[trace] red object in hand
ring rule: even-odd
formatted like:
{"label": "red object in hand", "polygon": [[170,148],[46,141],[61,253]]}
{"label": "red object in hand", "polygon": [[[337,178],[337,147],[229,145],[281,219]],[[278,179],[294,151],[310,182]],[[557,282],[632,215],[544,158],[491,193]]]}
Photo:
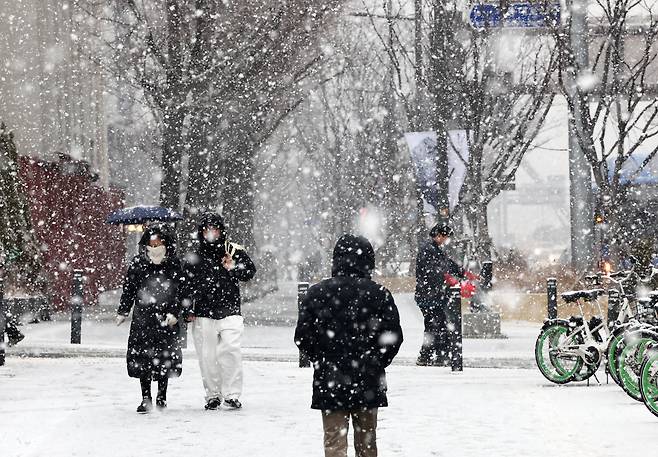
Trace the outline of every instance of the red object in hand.
{"label": "red object in hand", "polygon": [[476,286],[472,283],[468,281],[465,281],[461,283],[461,297],[464,298],[471,298],[474,294],[476,290]]}
{"label": "red object in hand", "polygon": [[448,273],[444,273],[444,280],[446,284],[450,287],[452,287],[460,283],[459,282],[455,277],[454,277]]}
{"label": "red object in hand", "polygon": [[465,271],[464,276],[467,279],[471,281],[475,281],[480,280],[480,276],[469,271]]}

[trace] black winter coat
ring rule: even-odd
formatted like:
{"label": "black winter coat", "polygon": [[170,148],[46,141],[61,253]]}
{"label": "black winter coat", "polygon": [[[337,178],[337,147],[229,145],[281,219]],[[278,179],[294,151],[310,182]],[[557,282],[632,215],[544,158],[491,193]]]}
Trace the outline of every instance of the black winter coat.
{"label": "black winter coat", "polygon": [[179,323],[171,327],[164,324],[167,312],[180,319],[181,309],[179,291],[184,278],[180,261],[176,258],[167,258],[159,265],[153,264],[143,253],[134,258],[126,273],[118,314],[126,316],[133,310],[133,314],[128,342],[127,365],[129,376],[137,378],[150,375],[155,379],[180,376],[182,371],[182,353],[179,338]]}
{"label": "black winter coat", "polygon": [[447,284],[445,283],[444,274],[447,273],[456,278],[463,278],[465,273],[464,269],[447,256],[443,249],[432,239],[420,245],[416,261],[416,281],[415,298],[419,306],[428,306],[428,303],[443,303],[447,298]]}
{"label": "black winter coat", "polygon": [[[186,309],[186,315],[215,319],[219,320],[232,315],[241,315],[241,302],[239,281],[247,281],[253,278],[256,272],[256,267],[246,252],[241,246],[227,241],[224,236],[225,229],[223,220],[220,216],[208,213],[204,215],[199,223],[198,230],[199,247],[196,252],[190,256],[184,267],[187,280],[184,292]],[[213,243],[206,241],[203,236],[203,230],[206,225],[210,225],[220,228],[222,232],[222,238]],[[229,271],[222,264],[222,260],[228,249],[235,263],[235,268]]]}
{"label": "black winter coat", "polygon": [[369,242],[364,238],[345,234],[338,242],[334,253],[332,278],[325,280],[310,288],[302,303],[295,334],[295,343],[314,363],[313,394],[311,408],[323,410],[355,410],[387,406],[385,370],[397,353],[403,340],[398,311],[390,291],[370,280],[370,273],[374,268],[374,254]]}

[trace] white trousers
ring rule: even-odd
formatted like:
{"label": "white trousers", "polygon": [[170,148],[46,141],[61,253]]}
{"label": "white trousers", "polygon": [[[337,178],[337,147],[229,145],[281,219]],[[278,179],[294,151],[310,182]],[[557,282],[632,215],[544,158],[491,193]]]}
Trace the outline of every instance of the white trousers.
{"label": "white trousers", "polygon": [[192,327],[195,347],[198,358],[207,401],[212,398],[238,399],[242,392],[243,376],[241,346],[241,339],[244,329],[244,321],[242,316],[235,315],[219,320],[207,318],[196,318]]}

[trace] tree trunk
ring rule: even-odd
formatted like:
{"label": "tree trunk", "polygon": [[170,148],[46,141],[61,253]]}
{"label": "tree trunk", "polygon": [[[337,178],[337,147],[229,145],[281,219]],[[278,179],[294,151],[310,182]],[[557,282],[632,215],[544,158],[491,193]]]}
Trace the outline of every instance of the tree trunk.
{"label": "tree trunk", "polygon": [[254,250],[256,246],[253,230],[254,216],[254,187],[253,178],[254,172],[253,155],[251,147],[247,140],[236,144],[231,154],[227,157],[225,166],[226,174],[224,182],[223,203],[223,213],[228,225],[227,229],[232,239],[244,246],[248,250]]}
{"label": "tree trunk", "polygon": [[181,178],[182,176],[181,167],[183,144],[184,140],[183,133],[183,122],[185,118],[185,112],[181,109],[177,109],[164,115],[162,155],[162,175],[160,197],[161,206],[178,210],[180,206]]}
{"label": "tree trunk", "polygon": [[476,213],[476,222],[475,243],[476,241],[475,251],[478,263],[481,265],[483,261],[490,260],[491,258],[491,240],[488,227],[488,214],[487,210],[488,206],[486,203],[483,203]]}

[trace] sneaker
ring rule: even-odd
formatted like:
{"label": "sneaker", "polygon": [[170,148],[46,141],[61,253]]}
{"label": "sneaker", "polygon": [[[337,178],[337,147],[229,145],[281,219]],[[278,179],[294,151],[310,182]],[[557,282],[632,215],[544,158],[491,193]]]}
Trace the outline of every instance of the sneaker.
{"label": "sneaker", "polygon": [[14,346],[24,339],[25,337],[25,335],[21,333],[19,333],[18,336],[10,337],[8,339],[8,346]]}
{"label": "sneaker", "polygon": [[151,412],[153,406],[152,405],[152,400],[149,398],[145,398],[137,408],[137,413],[144,414]]}
{"label": "sneaker", "polygon": [[156,401],[156,405],[157,409],[161,410],[167,408],[167,404],[165,399],[159,398],[157,398]]}
{"label": "sneaker", "polygon": [[207,410],[216,410],[220,407],[221,403],[221,399],[217,398],[212,398],[207,401],[205,408]]}
{"label": "sneaker", "polygon": [[229,409],[239,409],[243,406],[242,405],[238,399],[225,399],[224,402],[225,407]]}

